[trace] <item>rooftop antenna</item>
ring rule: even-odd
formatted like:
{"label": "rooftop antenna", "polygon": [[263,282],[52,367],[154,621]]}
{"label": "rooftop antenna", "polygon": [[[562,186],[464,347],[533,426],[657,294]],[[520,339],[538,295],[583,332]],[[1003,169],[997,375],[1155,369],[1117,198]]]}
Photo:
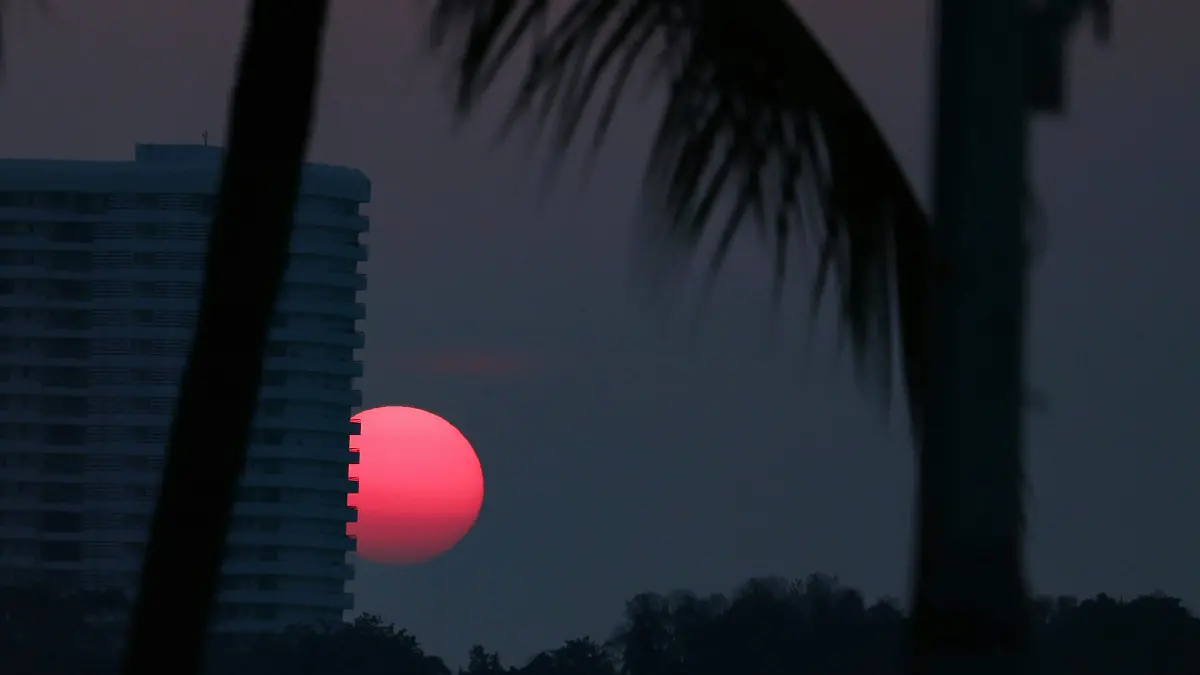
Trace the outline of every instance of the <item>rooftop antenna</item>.
{"label": "rooftop antenna", "polygon": [[204,146],[208,147],[208,131],[206,130],[202,132],[202,137]]}

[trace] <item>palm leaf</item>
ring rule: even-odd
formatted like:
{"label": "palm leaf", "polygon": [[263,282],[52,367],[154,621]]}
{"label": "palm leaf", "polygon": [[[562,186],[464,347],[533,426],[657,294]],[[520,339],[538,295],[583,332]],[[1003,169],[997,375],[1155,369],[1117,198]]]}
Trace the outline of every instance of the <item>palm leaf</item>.
{"label": "palm leaf", "polygon": [[[450,49],[456,58],[457,106],[460,114],[469,113],[522,45],[532,54],[504,128],[531,115],[561,153],[578,138],[586,112],[595,104],[601,106],[590,141],[593,150],[603,142],[619,102],[638,66],[647,67],[652,81],[665,83],[669,94],[649,157],[646,178],[647,197],[659,216],[652,238],[661,252],[694,255],[713,230],[716,238],[709,278],[715,277],[737,235],[747,228],[757,230],[772,252],[775,306],[779,303],[794,252],[806,254],[815,312],[825,294],[834,294],[859,373],[872,374],[885,395],[891,392],[894,348],[898,344],[912,418],[917,419],[925,394],[920,378],[924,359],[923,316],[926,305],[929,223],[889,146],[862,103],[807,26],[783,0],[578,0],[566,6],[546,0],[438,0],[430,22],[433,49]],[[731,205],[721,219],[718,204]]]}

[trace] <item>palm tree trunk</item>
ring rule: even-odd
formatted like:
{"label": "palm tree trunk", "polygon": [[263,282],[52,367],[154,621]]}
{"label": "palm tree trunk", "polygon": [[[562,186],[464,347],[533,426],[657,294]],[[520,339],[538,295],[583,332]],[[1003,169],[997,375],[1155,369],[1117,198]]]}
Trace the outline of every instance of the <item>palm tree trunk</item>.
{"label": "palm tree trunk", "polygon": [[935,272],[931,294],[929,395],[919,459],[919,528],[909,669],[915,675],[1017,675],[1026,669],[1031,636],[1031,618],[1024,564],[1022,407],[1027,266],[1023,213],[1026,193],[1027,125],[1024,56],[1025,0],[946,0],[939,3],[938,112],[935,156]]}
{"label": "palm tree trunk", "polygon": [[124,663],[124,675],[194,675],[200,672],[201,655],[211,617],[232,510],[246,456],[258,398],[267,335],[287,263],[294,210],[311,128],[327,0],[255,0],[252,4],[231,105],[227,149],[212,228],[196,332],[182,380],[158,503],[152,522]]}

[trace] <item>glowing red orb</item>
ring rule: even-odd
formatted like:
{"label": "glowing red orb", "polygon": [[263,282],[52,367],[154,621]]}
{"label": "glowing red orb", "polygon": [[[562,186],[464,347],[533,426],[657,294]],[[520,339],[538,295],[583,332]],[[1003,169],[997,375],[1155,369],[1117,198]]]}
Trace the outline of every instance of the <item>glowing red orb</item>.
{"label": "glowing red orb", "polygon": [[359,451],[359,464],[350,466],[350,478],[358,480],[358,493],[349,495],[348,503],[357,508],[357,522],[348,524],[348,533],[357,538],[357,554],[375,563],[415,563],[428,560],[449,550],[463,538],[477,519],[482,503],[484,490],[481,466],[473,449],[462,433],[443,418],[413,407],[387,406],[362,411],[351,419],[361,424],[359,434],[350,436],[351,447]]}

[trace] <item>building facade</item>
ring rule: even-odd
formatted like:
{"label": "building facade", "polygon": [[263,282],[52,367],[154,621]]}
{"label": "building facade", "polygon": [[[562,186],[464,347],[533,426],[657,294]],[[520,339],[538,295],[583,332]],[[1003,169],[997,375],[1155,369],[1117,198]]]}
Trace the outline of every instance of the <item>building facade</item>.
{"label": "building facade", "polygon": [[[175,399],[197,314],[206,243],[223,152],[217,147],[187,145],[137,145],[134,162],[0,160],[0,583],[136,589]],[[312,163],[305,168],[289,267],[270,337],[260,404],[222,581],[216,628],[226,633],[274,630],[294,623],[340,620],[353,601],[345,587],[353,572],[346,558],[355,546],[345,527],[355,516],[346,499],[357,487],[349,478],[351,413],[361,402],[354,381],[363,373],[355,351],[364,344],[356,322],[365,316],[357,295],[366,285],[357,265],[367,257],[359,237],[368,227],[359,207],[370,200],[370,183],[360,171]]]}

